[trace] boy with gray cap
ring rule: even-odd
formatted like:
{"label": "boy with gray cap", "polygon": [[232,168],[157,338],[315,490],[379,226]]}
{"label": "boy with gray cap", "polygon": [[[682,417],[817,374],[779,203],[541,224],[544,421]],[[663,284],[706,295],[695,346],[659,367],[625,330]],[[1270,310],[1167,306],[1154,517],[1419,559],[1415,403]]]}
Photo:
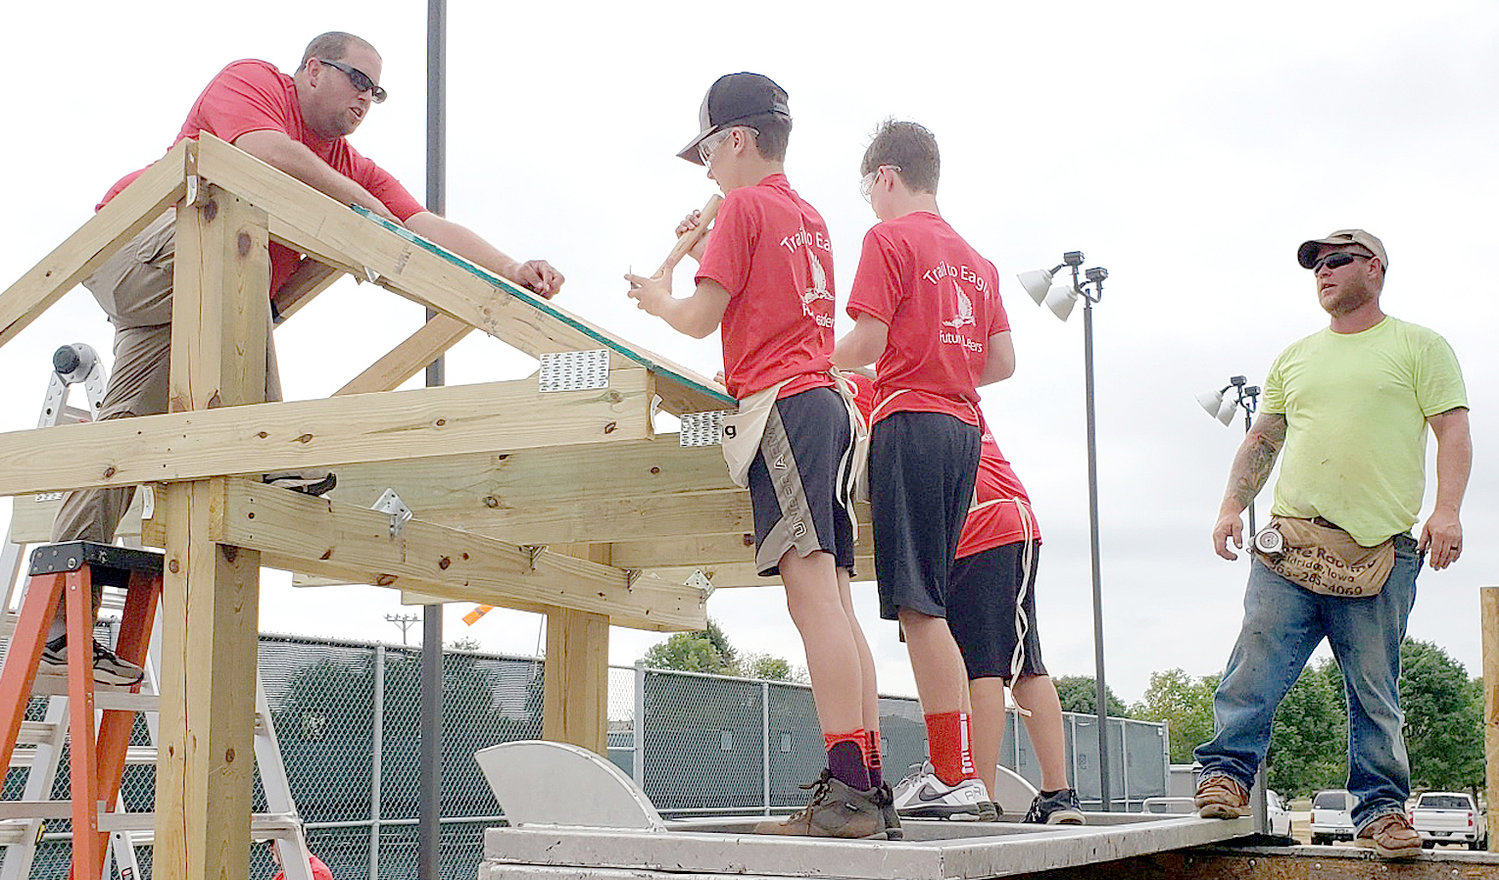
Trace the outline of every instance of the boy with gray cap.
{"label": "boy with gray cap", "polygon": [[[1348,788],[1358,800],[1352,814],[1357,842],[1387,859],[1419,855],[1422,845],[1403,808],[1410,791],[1398,687],[1400,649],[1415,596],[1415,579],[1428,552],[1433,567],[1441,570],[1460,556],[1462,535],[1459,512],[1471,465],[1467,400],[1458,361],[1445,340],[1429,329],[1385,316],[1379,303],[1389,259],[1380,240],[1362,229],[1344,229],[1298,246],[1298,263],[1313,272],[1319,303],[1330,316],[1330,327],[1291,345],[1272,364],[1257,418],[1235,459],[1212,539],[1215,552],[1230,561],[1244,544],[1240,515],[1262,488],[1278,456],[1282,461],[1269,524],[1254,538],[1243,625],[1214,698],[1215,737],[1194,752],[1202,768],[1194,800],[1203,818],[1233,818],[1248,813],[1248,791],[1267,750],[1273,714],[1317,645],[1326,637],[1345,679],[1350,724]],[[1418,540],[1408,532],[1418,519],[1425,485],[1425,448],[1428,425],[1438,440],[1436,502]]]}
{"label": "boy with gray cap", "polygon": [[[851,518],[854,447],[859,421],[835,389],[832,367],[834,294],[830,235],[819,213],[790,188],[783,169],[791,122],[785,91],[765,75],[738,72],[717,79],[700,108],[700,133],[677,155],[704,167],[726,195],[709,233],[691,253],[700,263],[692,295],[673,298],[670,273],[651,278],[627,275],[639,307],[699,339],[722,327],[725,385],[741,406],[725,430],[725,455],[736,482],[749,488],[753,505],[758,573],[783,578],[789,612],[802,637],[828,761],[807,806],[786,820],[761,822],[759,833],[854,838],[901,836],[870,733],[879,727],[873,659],[853,610],[850,592],[855,528]],[[677,231],[696,227],[696,217],[690,215]]]}

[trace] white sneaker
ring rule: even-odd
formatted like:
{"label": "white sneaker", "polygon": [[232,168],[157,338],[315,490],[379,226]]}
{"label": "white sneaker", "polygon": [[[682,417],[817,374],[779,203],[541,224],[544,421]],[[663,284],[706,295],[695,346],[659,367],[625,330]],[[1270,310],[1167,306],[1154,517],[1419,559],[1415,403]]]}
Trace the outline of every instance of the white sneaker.
{"label": "white sneaker", "polygon": [[[123,659],[95,640],[92,644],[93,677],[96,684],[124,686],[134,685],[143,679],[144,669]],[[67,640],[65,634],[46,643],[40,659],[40,670],[55,674],[67,675]]]}
{"label": "white sneaker", "polygon": [[984,784],[979,779],[967,779],[950,786],[937,777],[930,762],[923,762],[918,769],[913,765],[913,771],[894,788],[894,806],[899,816],[918,818],[950,818],[964,814],[980,821],[996,821],[997,815]]}

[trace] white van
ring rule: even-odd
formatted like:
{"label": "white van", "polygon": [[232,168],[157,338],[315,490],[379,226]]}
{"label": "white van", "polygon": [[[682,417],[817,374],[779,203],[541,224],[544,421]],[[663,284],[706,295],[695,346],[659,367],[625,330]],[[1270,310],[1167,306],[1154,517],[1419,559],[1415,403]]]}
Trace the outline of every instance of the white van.
{"label": "white van", "polygon": [[1356,799],[1346,790],[1339,789],[1319,792],[1313,797],[1310,814],[1311,835],[1312,845],[1327,845],[1337,840],[1353,840],[1354,830],[1350,814]]}

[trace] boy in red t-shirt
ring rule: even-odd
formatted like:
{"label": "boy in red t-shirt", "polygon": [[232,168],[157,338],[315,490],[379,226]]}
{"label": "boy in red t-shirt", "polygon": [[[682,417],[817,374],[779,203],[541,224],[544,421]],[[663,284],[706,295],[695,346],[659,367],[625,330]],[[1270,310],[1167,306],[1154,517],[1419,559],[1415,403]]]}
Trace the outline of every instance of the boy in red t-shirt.
{"label": "boy in red t-shirt", "polygon": [[977,386],[1009,377],[1015,363],[1008,322],[997,292],[997,271],[941,218],[935,199],[940,163],[935,137],[919,124],[889,120],[880,127],[862,158],[863,187],[880,222],[867,233],[847,310],[856,325],[835,347],[834,364],[843,370],[876,362],[875,395],[870,428],[869,479],[881,617],[900,620],[926,722],[933,775],[905,789],[895,803],[897,810],[919,808],[924,815],[970,814],[989,820],[996,816],[987,790],[974,770],[968,721],[972,710],[964,661],[946,619],[954,554],[973,493],[980,446]]}
{"label": "boy in red t-shirt", "polygon": [[[985,423],[981,420],[981,448],[973,501],[962,528],[951,578],[947,609],[949,625],[964,660],[972,702],[972,752],[977,774],[991,796],[995,790],[998,756],[1006,725],[1004,688],[1011,685],[1017,704],[1027,711],[1023,721],[1042,772],[1042,786],[1022,821],[1041,824],[1083,824],[1084,817],[1067,777],[1061,707],[1055,688],[1042,661],[1036,618],[1034,588],[1041,537],[1025,490]],[[866,419],[872,415],[874,380],[862,374],[849,374],[857,405]],[[900,801],[912,787],[925,784],[933,769],[928,763],[895,787],[894,797]],[[928,815],[924,804],[909,805],[908,815]]]}
{"label": "boy in red t-shirt", "polygon": [[[849,583],[853,565],[854,528],[850,514],[856,417],[835,390],[831,370],[834,288],[830,238],[822,217],[790,188],[783,169],[791,122],[785,91],[759,74],[739,73],[719,78],[708,91],[700,112],[701,131],[678,156],[704,166],[726,195],[711,231],[692,253],[700,262],[692,295],[673,299],[670,274],[650,278],[628,275],[637,305],[680,331],[701,339],[722,326],[725,385],[740,402],[733,438],[724,444],[736,481],[750,488],[756,532],[756,561],[760,574],[782,576],[790,614],[802,637],[828,763],[807,807],[784,821],[766,820],[757,829],[760,833],[839,837],[898,837],[900,832],[889,789],[881,777],[877,750],[878,706],[873,659],[853,611]],[[678,233],[696,226],[696,216],[689,216]]]}

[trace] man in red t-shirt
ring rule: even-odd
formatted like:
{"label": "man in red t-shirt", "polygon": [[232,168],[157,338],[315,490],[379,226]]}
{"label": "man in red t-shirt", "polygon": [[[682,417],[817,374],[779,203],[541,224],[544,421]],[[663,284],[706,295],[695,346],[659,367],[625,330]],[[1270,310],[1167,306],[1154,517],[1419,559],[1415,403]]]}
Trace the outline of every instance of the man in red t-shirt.
{"label": "man in red t-shirt", "polygon": [[870,428],[869,478],[876,571],[883,618],[900,620],[924,712],[934,773],[896,798],[896,810],[919,810],[925,815],[969,814],[994,819],[992,801],[974,769],[969,737],[970,695],[962,656],[946,620],[954,555],[973,492],[980,445],[977,386],[1007,378],[1013,372],[1014,354],[993,265],[974,250],[940,217],[935,196],[940,163],[935,137],[919,124],[889,120],[878,129],[862,160],[863,187],[880,222],[867,233],[847,309],[856,326],[835,347],[833,361],[842,370],[876,363],[875,395]]}
{"label": "man in red t-shirt", "polygon": [[[973,500],[962,529],[951,576],[947,618],[967,671],[972,707],[972,753],[977,775],[991,795],[995,792],[998,757],[1006,727],[1004,686],[1012,687],[1016,703],[1029,713],[1022,716],[1042,773],[1041,791],[1033,800],[1023,821],[1042,824],[1081,824],[1085,818],[1068,782],[1061,709],[1057,693],[1042,661],[1033,593],[1041,538],[1026,491],[982,420],[981,448]],[[849,375],[859,409],[866,419],[873,414],[875,391],[871,377],[859,373]],[[895,788],[898,799],[932,773],[931,765],[919,765],[921,769]],[[924,804],[914,804],[907,810],[913,815],[925,814]],[[1002,811],[996,802],[995,817]]]}
{"label": "man in red t-shirt", "polygon": [[[822,217],[790,188],[783,169],[791,122],[785,91],[764,75],[740,73],[723,76],[711,86],[700,112],[701,132],[678,156],[705,166],[726,195],[708,236],[692,253],[700,262],[694,293],[682,299],[672,297],[670,273],[655,277],[627,276],[639,306],[682,332],[701,338],[722,327],[726,387],[741,403],[732,440],[726,427],[725,453],[736,481],[750,489],[756,533],[756,561],[760,574],[782,576],[790,614],[802,637],[828,763],[808,806],[785,821],[765,820],[756,830],[762,833],[839,837],[898,837],[899,825],[889,799],[870,740],[879,725],[873,659],[853,611],[849,584],[855,532],[850,514],[854,429],[858,422],[833,387],[831,364],[834,288],[830,238]],[[678,233],[696,226],[696,216],[689,216]]]}
{"label": "man in red t-shirt", "polygon": [[[346,204],[360,205],[548,298],[560,289],[564,277],[544,261],[517,262],[467,228],[425,210],[393,176],[359,154],[346,141],[370,109],[387,97],[379,83],[381,56],[363,38],[332,31],[312,40],[296,73],[289,77],[264,61],[235,61],[214,77],[194,104],[174,142],[208,132]],[[176,208],[165,212],[84,281],[116,327],[115,360],[99,415],[100,420],[163,413],[167,408]],[[134,486],[69,493],[54,523],[51,540],[110,542],[134,494]],[[93,647],[95,679],[103,684],[133,684],[143,672],[96,642]],[[315,495],[333,488],[335,477],[324,469],[264,475],[267,482]],[[298,266],[301,256],[280,244],[270,244],[272,301]],[[67,650],[61,605],[42,658],[49,667],[65,667]],[[266,400],[277,401],[282,397],[273,344],[267,334]],[[100,203],[109,201],[142,172],[136,171],[116,183]]]}

